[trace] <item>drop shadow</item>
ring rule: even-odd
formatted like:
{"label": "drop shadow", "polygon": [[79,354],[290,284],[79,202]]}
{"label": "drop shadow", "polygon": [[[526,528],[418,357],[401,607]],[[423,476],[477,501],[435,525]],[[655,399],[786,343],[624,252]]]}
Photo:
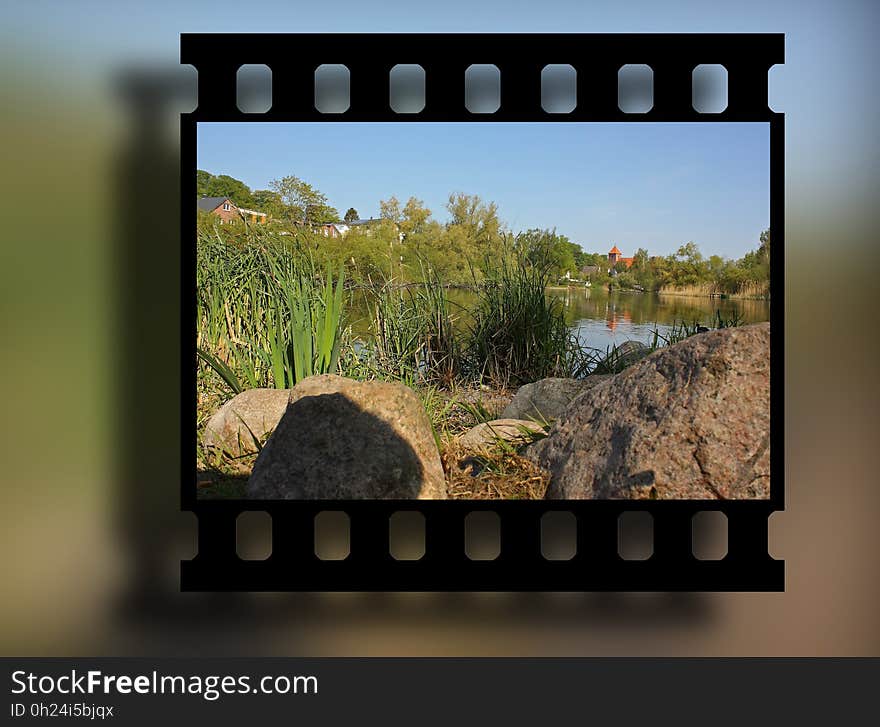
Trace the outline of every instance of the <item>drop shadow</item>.
{"label": "drop shadow", "polygon": [[283,651],[291,654],[315,628],[337,629],[343,622],[366,630],[381,624],[429,629],[439,624],[496,629],[502,627],[584,629],[597,634],[614,627],[641,629],[704,628],[718,617],[712,601],[703,594],[486,594],[448,593],[408,594],[393,593],[313,594],[180,593],[178,582],[167,577],[170,568],[178,570],[182,552],[194,550],[194,521],[180,512],[182,422],[180,417],[181,375],[180,260],[189,241],[180,238],[180,165],[178,143],[166,121],[185,85],[175,73],[146,69],[117,78],[119,91],[129,111],[129,126],[116,160],[115,266],[117,318],[116,390],[121,402],[117,418],[116,517],[128,573],[112,615],[113,640],[95,649],[109,653],[198,654],[273,653],[283,636]]}
{"label": "drop shadow", "polygon": [[387,422],[361,408],[342,393],[327,393],[303,397],[289,404],[278,425],[265,444],[254,466],[248,486],[248,497],[252,499],[289,499],[298,500],[417,499],[425,481],[425,472],[417,452]]}

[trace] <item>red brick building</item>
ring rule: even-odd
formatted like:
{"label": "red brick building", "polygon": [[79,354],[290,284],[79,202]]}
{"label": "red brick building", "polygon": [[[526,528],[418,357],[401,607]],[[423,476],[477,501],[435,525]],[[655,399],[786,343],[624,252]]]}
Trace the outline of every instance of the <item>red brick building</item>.
{"label": "red brick building", "polygon": [[612,267],[618,262],[623,262],[628,269],[633,265],[634,257],[622,257],[622,253],[615,244],[608,254],[608,258],[609,262]]}
{"label": "red brick building", "polygon": [[268,218],[266,213],[256,211],[238,207],[232,200],[227,197],[206,197],[198,199],[198,208],[200,211],[217,215],[220,219],[221,224],[243,219],[249,220],[253,223],[265,224]]}

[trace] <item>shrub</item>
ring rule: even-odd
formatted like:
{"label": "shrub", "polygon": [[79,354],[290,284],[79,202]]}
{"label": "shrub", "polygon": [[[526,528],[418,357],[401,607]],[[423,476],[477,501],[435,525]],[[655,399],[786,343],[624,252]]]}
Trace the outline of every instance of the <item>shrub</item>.
{"label": "shrub", "polygon": [[562,304],[559,299],[545,296],[545,288],[551,281],[553,264],[551,260],[534,255],[529,258],[509,245],[499,261],[487,261],[485,267],[486,275],[466,345],[467,367],[476,378],[485,378],[498,387],[532,381],[549,376],[577,376],[585,373],[586,355],[565,322]]}

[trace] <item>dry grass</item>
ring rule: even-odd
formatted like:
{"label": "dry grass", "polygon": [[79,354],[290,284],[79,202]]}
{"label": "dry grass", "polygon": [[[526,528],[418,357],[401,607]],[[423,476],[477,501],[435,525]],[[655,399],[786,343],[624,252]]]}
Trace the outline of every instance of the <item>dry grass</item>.
{"label": "dry grass", "polygon": [[446,478],[449,499],[543,499],[550,480],[550,474],[522,456],[511,446],[503,444],[475,453],[462,447],[455,438],[444,441],[441,458]]}
{"label": "dry grass", "polygon": [[[475,386],[460,386],[450,391],[431,388],[418,390],[438,435],[449,497],[465,499],[541,499],[550,477],[512,450],[509,445],[502,445],[477,457],[463,449],[458,443],[457,437],[484,419],[497,418],[513,396],[514,391]],[[206,447],[201,442],[205,424],[226,399],[202,383],[199,387],[197,411],[197,490],[199,499],[240,499],[246,497],[246,484],[257,457],[256,453],[234,458]],[[478,471],[476,477],[467,473]]]}
{"label": "dry grass", "polygon": [[700,297],[724,295],[729,298],[750,299],[770,299],[769,281],[766,282],[748,282],[741,284],[736,293],[727,293],[718,285],[714,283],[702,283],[693,285],[675,286],[667,286],[660,289],[659,293],[667,295],[673,295],[689,297]]}
{"label": "dry grass", "polygon": [[423,391],[417,390],[425,403],[435,429],[442,437],[462,434],[476,425],[488,420],[499,418],[503,409],[509,404],[515,392],[514,390],[474,386],[458,386],[451,390],[433,390],[437,403],[428,401]]}

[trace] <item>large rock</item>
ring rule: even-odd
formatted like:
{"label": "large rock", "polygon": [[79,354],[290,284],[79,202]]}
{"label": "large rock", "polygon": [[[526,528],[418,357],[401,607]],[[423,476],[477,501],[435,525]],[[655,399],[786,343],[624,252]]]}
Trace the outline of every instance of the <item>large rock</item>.
{"label": "large rock", "polygon": [[581,394],[609,377],[605,375],[593,375],[583,379],[557,378],[546,378],[520,387],[510,403],[501,413],[502,418],[543,421],[549,421],[559,418],[571,402]]}
{"label": "large rock", "polygon": [[247,486],[248,497],[265,499],[446,499],[446,487],[439,454],[429,419],[419,399],[411,389],[399,383],[361,382],[333,375],[321,375],[304,379],[291,390],[287,410],[257,459]]}
{"label": "large rock", "polygon": [[675,499],[768,498],[770,489],[770,327],[767,323],[702,333],[658,351],[580,397],[550,431],[548,437],[527,447],[525,455],[552,473],[547,497],[565,499],[662,498]]}
{"label": "large rock", "polygon": [[253,389],[244,391],[226,403],[210,418],[205,427],[202,438],[203,444],[222,451],[234,457],[257,452],[259,448],[255,440],[262,445],[267,436],[276,428],[287,407],[290,394],[289,389]]}
{"label": "large rock", "polygon": [[500,440],[514,445],[525,444],[533,440],[535,435],[544,435],[544,428],[533,421],[514,419],[497,419],[479,424],[466,432],[459,439],[460,444],[466,449],[473,451],[480,451],[493,446]]}

